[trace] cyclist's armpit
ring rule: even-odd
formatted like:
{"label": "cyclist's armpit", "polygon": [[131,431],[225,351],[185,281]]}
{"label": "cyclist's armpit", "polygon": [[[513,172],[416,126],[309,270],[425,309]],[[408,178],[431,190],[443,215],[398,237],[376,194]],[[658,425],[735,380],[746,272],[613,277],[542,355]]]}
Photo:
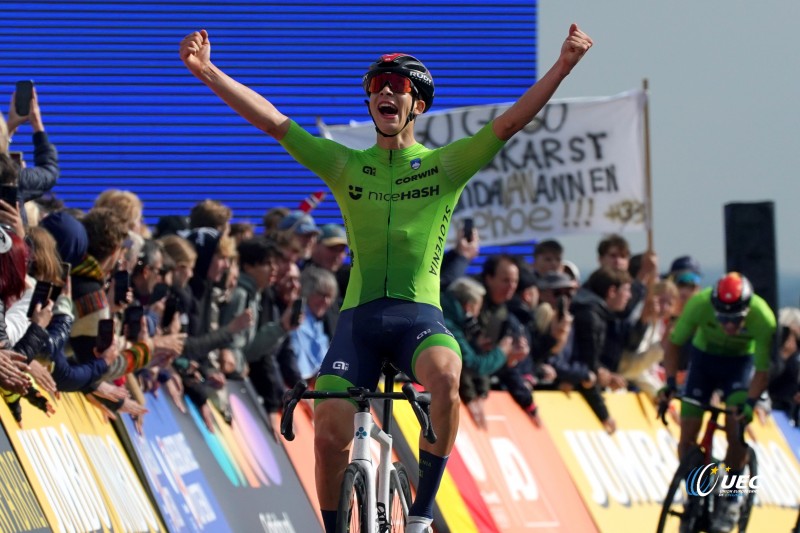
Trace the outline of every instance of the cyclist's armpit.
{"label": "cyclist's armpit", "polygon": [[461,139],[441,148],[440,159],[447,174],[453,183],[460,185],[465,183],[477,172],[491,162],[494,157],[504,146],[506,142],[499,139],[493,131],[491,121],[472,136]]}
{"label": "cyclist's armpit", "polygon": [[279,142],[293,158],[321,178],[324,182],[330,186],[338,181],[352,152],[352,150],[332,140],[314,136],[300,126],[296,122],[292,121],[286,134]]}

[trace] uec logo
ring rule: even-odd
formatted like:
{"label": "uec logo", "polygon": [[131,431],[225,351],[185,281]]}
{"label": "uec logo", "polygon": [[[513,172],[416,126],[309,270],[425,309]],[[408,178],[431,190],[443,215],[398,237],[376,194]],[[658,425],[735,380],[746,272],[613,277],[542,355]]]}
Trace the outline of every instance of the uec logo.
{"label": "uec logo", "polygon": [[709,473],[707,476],[706,472],[716,465],[712,463],[701,467],[697,467],[691,470],[686,478],[686,489],[688,494],[692,496],[706,496],[713,491],[718,481],[720,476]]}
{"label": "uec logo", "polygon": [[722,479],[720,494],[735,492],[755,492],[758,488],[758,476],[753,476],[738,474],[717,474],[719,467],[713,463],[710,464],[692,469],[687,476],[685,481],[687,493],[691,496],[696,496],[705,497],[712,493],[716,487],[720,479]]}

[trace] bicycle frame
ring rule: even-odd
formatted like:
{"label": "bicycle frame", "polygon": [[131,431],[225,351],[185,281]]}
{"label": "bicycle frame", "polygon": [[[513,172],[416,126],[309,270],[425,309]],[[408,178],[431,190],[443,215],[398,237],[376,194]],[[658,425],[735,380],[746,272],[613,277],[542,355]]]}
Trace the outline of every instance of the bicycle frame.
{"label": "bicycle frame", "polygon": [[[390,479],[394,466],[392,462],[392,436],[384,431],[376,424],[370,412],[358,411],[354,417],[354,437],[351,455],[351,462],[361,463],[367,472],[367,495],[370,500],[367,506],[367,516],[371,531],[377,532],[379,524],[378,515],[380,508],[385,513],[388,508],[390,495]],[[379,465],[374,465],[370,443],[371,439],[377,441],[380,446]],[[403,499],[403,514],[407,517],[409,508]]]}
{"label": "bicycle frame", "polygon": [[705,426],[705,430],[702,438],[698,444],[703,452],[706,464],[712,462],[712,450],[714,433],[718,430],[725,430],[725,426],[717,421],[718,417],[722,410],[714,410]]}

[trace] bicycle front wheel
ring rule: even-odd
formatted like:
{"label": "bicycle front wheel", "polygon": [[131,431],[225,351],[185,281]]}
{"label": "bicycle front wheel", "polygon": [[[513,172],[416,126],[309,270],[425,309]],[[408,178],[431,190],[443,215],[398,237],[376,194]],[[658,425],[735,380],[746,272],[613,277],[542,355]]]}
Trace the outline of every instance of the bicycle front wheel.
{"label": "bicycle front wheel", "polygon": [[395,469],[390,478],[390,495],[388,516],[391,533],[404,533],[407,519],[407,511],[411,505],[411,496],[410,485],[408,475],[404,465],[399,462],[393,463]]}
{"label": "bicycle front wheel", "polygon": [[356,463],[350,463],[347,468],[344,475],[338,508],[337,525],[336,529],[337,533],[355,533],[366,532],[371,533],[372,529],[368,521],[367,505],[369,501],[367,495],[367,474],[363,466]]}
{"label": "bicycle front wheel", "polygon": [[666,531],[696,531],[696,527],[703,510],[702,503],[687,495],[682,487],[688,474],[695,468],[704,465],[704,455],[700,449],[696,447],[689,451],[682,459],[669,487],[668,491],[663,503],[658,525],[657,533],[662,533]]}
{"label": "bicycle front wheel", "polygon": [[[755,493],[751,492],[746,495],[741,508],[739,521],[738,522],[738,529],[740,533],[745,532],[747,528],[751,514],[755,498]],[[747,465],[749,478],[751,479],[758,475],[758,470],[757,459],[755,451],[752,447],[748,446],[748,457],[749,457]]]}

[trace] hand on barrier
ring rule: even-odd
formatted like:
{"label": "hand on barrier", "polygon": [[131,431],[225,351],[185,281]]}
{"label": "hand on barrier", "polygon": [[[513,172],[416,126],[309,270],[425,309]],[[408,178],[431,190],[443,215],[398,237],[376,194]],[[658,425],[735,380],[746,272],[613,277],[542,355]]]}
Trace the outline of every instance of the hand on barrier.
{"label": "hand on barrier", "polygon": [[40,363],[35,359],[28,364],[29,372],[41,389],[51,394],[57,398],[60,398],[60,392],[58,391],[57,386],[49,371]]}

